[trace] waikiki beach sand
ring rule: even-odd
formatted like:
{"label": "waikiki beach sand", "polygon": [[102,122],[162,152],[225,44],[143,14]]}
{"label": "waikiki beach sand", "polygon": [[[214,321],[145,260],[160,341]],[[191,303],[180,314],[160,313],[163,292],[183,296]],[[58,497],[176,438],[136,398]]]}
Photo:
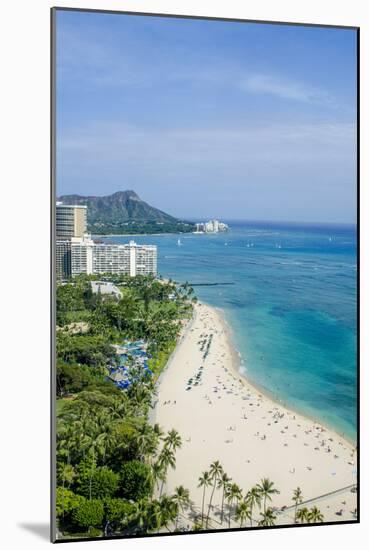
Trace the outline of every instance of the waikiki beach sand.
{"label": "waikiki beach sand", "polygon": [[[165,489],[170,495],[179,484],[189,489],[194,511],[201,513],[202,488],[198,488],[198,479],[214,460],[219,460],[228,476],[243,489],[243,494],[265,477],[273,481],[280,494],[273,495],[272,506],[277,509],[277,525],[294,523],[293,491],[298,487],[302,489],[303,501],[302,506],[317,506],[324,516],[324,521],[342,521],[353,520],[357,496],[351,489],[356,483],[356,454],[354,446],[327,428],[286,408],[262,393],[238,373],[239,357],[232,343],[228,328],[218,310],[200,302],[195,307],[193,318],[186,328],[178,345],[158,383],[152,418],[165,430],[176,429],[182,437],[182,447],[176,451],[176,468],[169,469]],[[210,529],[222,528],[219,521],[222,491],[217,489],[214,495]],[[255,507],[254,520],[259,521],[259,511]],[[191,525],[191,513],[183,522]],[[228,527],[223,521],[222,529]]]}

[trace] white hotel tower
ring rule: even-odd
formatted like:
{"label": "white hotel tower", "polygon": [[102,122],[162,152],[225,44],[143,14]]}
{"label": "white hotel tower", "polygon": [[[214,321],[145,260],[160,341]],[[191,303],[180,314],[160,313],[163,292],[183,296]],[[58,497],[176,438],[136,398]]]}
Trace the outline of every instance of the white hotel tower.
{"label": "white hotel tower", "polygon": [[[67,208],[61,204],[56,204],[56,264],[57,280],[63,280],[81,274],[101,274],[105,273],[129,275],[133,277],[137,275],[157,275],[157,247],[153,245],[138,245],[132,240],[127,244],[109,244],[94,242],[86,232],[86,214],[80,215],[81,207],[71,205]],[[79,223],[74,223],[77,218]],[[74,230],[78,226],[78,231]]]}

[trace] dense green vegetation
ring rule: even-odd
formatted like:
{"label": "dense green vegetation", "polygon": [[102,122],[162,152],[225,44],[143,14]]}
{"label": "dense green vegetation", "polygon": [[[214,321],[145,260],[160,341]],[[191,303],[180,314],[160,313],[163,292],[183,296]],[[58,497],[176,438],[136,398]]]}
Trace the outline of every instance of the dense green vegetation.
{"label": "dense green vegetation", "polygon": [[[93,294],[90,283],[94,276],[79,276],[69,283],[57,286],[57,484],[56,509],[59,531],[64,538],[76,538],[140,534],[161,531],[214,529],[234,526],[234,521],[241,527],[252,524],[256,515],[260,526],[273,525],[276,519],[275,510],[269,506],[274,494],[279,493],[271,480],[265,479],[245,492],[227,475],[219,461],[214,461],[198,480],[202,491],[202,509],[195,510],[188,489],[180,484],[170,496],[165,490],[168,471],[176,467],[176,452],[182,445],[182,438],[175,429],[164,434],[159,425],[150,425],[149,414],[156,381],[175,345],[183,321],[192,315],[192,303],[196,301],[192,287],[147,277],[105,276],[120,288],[122,295],[119,299],[109,295]],[[152,376],[139,378],[125,390],[119,390],[108,377],[107,365],[115,365],[118,359],[113,344],[121,344],[124,339],[133,340],[142,339],[148,343]],[[317,508],[302,508],[302,492],[297,488],[293,495],[295,522],[321,522],[323,517]],[[221,510],[217,510],[217,523],[214,523],[214,495],[218,491],[221,496]]]}
{"label": "dense green vegetation", "polygon": [[174,233],[187,233],[195,231],[195,225],[191,223],[178,221],[173,222],[139,221],[132,221],[128,222],[101,222],[89,223],[88,230],[94,235],[130,235]]}
{"label": "dense green vegetation", "polygon": [[[79,276],[68,284],[59,285],[57,289],[57,499],[56,505],[59,529],[65,537],[99,536],[124,532],[132,534],[154,530],[167,521],[163,508],[168,508],[167,514],[172,513],[165,494],[158,501],[153,498],[155,483],[160,481],[163,492],[166,470],[175,464],[174,453],[181,439],[176,432],[163,434],[158,426],[151,427],[147,421],[155,380],[166,363],[169,355],[173,349],[183,321],[192,315],[193,289],[187,285],[177,285],[170,281],[157,280],[151,277],[103,277],[113,281],[123,291],[120,299],[107,295],[93,294],[90,282],[94,276]],[[126,391],[119,390],[108,377],[107,365],[115,365],[117,358],[113,344],[121,344],[124,339],[146,340],[151,358],[149,362],[153,376],[132,384]],[[152,506],[153,519],[143,521],[143,504]]]}

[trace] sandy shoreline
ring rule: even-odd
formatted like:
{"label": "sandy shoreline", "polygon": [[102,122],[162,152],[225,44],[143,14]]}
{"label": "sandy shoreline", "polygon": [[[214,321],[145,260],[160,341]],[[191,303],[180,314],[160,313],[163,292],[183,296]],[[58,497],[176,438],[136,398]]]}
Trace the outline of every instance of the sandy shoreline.
{"label": "sandy shoreline", "polygon": [[344,433],[339,432],[318,419],[310,415],[300,413],[289,406],[280,399],[274,394],[262,386],[249,379],[246,374],[243,374],[239,369],[241,365],[241,356],[235,345],[231,327],[230,327],[225,318],[223,310],[210,306],[217,312],[220,317],[228,336],[230,344],[232,357],[231,367],[233,370],[235,376],[238,377],[249,386],[253,388],[255,392],[263,394],[264,396],[277,405],[282,407],[294,415],[298,415],[306,419],[310,420],[313,424],[322,426],[327,430],[343,440],[350,446],[354,448],[356,447],[357,442],[353,440]]}
{"label": "sandy shoreline", "polygon": [[[243,490],[244,494],[263,477],[269,477],[281,492],[273,498],[272,507],[292,507],[292,493],[297,486],[301,487],[304,502],[321,496],[320,500],[307,503],[308,508],[316,504],[324,515],[324,521],[345,521],[354,519],[353,511],[357,508],[357,495],[349,490],[356,481],[356,452],[350,442],[324,426],[287,408],[264,393],[239,373],[240,356],[233,345],[230,330],[219,310],[204,304],[196,304],[193,318],[186,327],[179,342],[157,384],[157,395],[151,417],[151,422],[158,422],[166,431],[174,427],[182,436],[182,448],[176,451],[176,468],[168,472],[165,492],[171,494],[180,483],[188,488],[196,511],[201,510],[202,490],[197,487],[199,475],[215,460],[219,460],[227,473]],[[216,490],[213,499],[212,528],[220,528],[219,513],[222,491]],[[293,524],[293,512],[287,508],[285,512],[278,515],[277,524]],[[255,520],[260,519],[256,511]]]}

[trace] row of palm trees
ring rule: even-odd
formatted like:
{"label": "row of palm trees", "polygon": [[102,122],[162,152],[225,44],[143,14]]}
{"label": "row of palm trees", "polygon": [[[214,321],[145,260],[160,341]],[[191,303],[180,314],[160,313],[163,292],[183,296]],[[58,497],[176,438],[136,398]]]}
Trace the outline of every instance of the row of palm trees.
{"label": "row of palm trees", "polygon": [[[266,505],[272,501],[272,497],[280,492],[274,485],[274,482],[267,478],[262,478],[260,482],[243,494],[242,490],[227,474],[218,460],[212,462],[208,470],[203,472],[199,478],[198,488],[202,488],[202,498],[201,521],[197,527],[208,530],[214,494],[219,489],[222,493],[221,499],[220,522],[221,526],[226,519],[229,529],[233,515],[234,519],[242,528],[248,520],[253,527],[255,509],[258,510],[260,519],[256,522],[258,526],[270,526],[275,524],[276,516],[272,507]],[[318,523],[324,520],[323,515],[316,506],[310,509],[305,507],[299,508],[303,500],[301,489],[299,487],[294,491],[292,499],[295,504],[295,523]],[[229,504],[227,518],[225,518],[225,503]],[[206,493],[209,488],[210,495],[206,506]]]}
{"label": "row of palm trees", "polygon": [[[162,496],[164,485],[166,480],[169,467],[175,469],[176,462],[175,453],[177,449],[181,448],[182,444],[182,439],[178,432],[175,429],[169,430],[166,436],[160,431],[160,437],[163,442],[162,448],[157,456],[155,461],[151,464],[152,473],[158,492],[160,483],[160,496]],[[157,424],[156,430],[161,430],[160,429]]]}
{"label": "row of palm trees", "polygon": [[[203,472],[199,478],[199,482],[198,486],[203,488],[202,500],[201,526],[206,529],[209,527],[210,515],[214,494],[217,489],[222,491],[220,517],[220,522],[222,526],[225,519],[225,513],[224,506],[227,501],[228,505],[228,514],[227,519],[228,527],[231,527],[232,511],[236,520],[242,528],[246,520],[250,520],[250,526],[253,526],[253,513],[256,507],[263,508],[261,515],[262,519],[257,523],[260,525],[272,525],[276,519],[272,509],[266,506],[267,502],[272,500],[272,495],[280,493],[274,486],[274,483],[267,478],[263,478],[260,483],[252,487],[244,496],[242,490],[227,474],[218,460],[211,463],[209,470]],[[211,491],[206,513],[205,512],[205,498],[206,490],[210,487]]]}
{"label": "row of palm trees", "polygon": [[303,502],[303,498],[301,489],[302,488],[298,487],[294,490],[292,499],[295,504],[295,511],[294,515],[295,523],[316,523],[323,522],[324,517],[320,510],[314,505],[310,510],[306,507],[297,508]]}

